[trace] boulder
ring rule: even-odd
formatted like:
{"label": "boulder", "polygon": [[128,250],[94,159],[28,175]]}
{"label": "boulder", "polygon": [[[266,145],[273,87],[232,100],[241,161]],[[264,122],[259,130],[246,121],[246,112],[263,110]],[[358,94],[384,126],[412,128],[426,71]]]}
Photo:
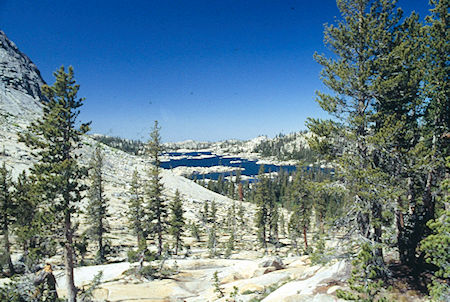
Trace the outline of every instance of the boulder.
{"label": "boulder", "polygon": [[252,283],[248,283],[239,288],[239,293],[242,294],[246,294],[257,292],[262,292],[264,289],[264,287],[260,285]]}
{"label": "boulder", "polygon": [[[331,266],[324,267],[320,269],[311,277],[307,279],[299,281],[295,281],[289,282],[279,288],[273,292],[262,301],[265,302],[274,302],[283,301],[289,297],[293,296],[297,296],[314,295],[317,288],[321,286],[330,281],[341,281],[347,277],[349,265],[346,261],[340,261]],[[326,296],[324,299],[328,299]],[[324,301],[329,301],[327,300],[321,300]],[[296,297],[299,299],[301,297]]]}
{"label": "boulder", "polygon": [[259,266],[263,268],[270,267],[275,267],[276,270],[283,269],[285,268],[283,263],[280,257],[276,256],[274,257],[267,257],[263,259],[259,262]]}

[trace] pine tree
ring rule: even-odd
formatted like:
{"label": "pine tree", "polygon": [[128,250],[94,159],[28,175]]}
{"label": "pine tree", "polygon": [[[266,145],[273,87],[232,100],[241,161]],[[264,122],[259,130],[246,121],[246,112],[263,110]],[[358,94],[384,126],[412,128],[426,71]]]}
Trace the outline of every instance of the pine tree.
{"label": "pine tree", "polygon": [[209,208],[208,201],[205,200],[203,206],[203,211],[201,213],[201,220],[203,223],[207,223],[209,219]]}
{"label": "pine tree", "polygon": [[384,176],[378,164],[376,154],[377,150],[371,142],[373,123],[376,117],[378,97],[380,93],[380,84],[375,77],[386,72],[384,62],[398,41],[396,33],[399,29],[399,22],[402,16],[401,11],[395,9],[395,1],[383,0],[341,0],[337,2],[343,18],[336,26],[332,25],[326,27],[325,32],[326,43],[336,55],[331,59],[316,54],[315,58],[323,66],[322,77],[324,84],[336,93],[332,95],[318,92],[318,101],[320,106],[336,119],[325,121],[310,118],[308,128],[317,135],[310,141],[311,146],[323,154],[327,154],[329,159],[338,158],[358,209],[355,214],[361,235],[373,241],[377,247],[374,259],[379,267],[383,267],[382,234],[383,212],[387,202],[383,195],[378,193],[383,187]]}
{"label": "pine tree", "polygon": [[296,246],[296,239],[302,235],[303,237],[305,247],[305,251],[308,251],[307,231],[309,227],[312,213],[312,204],[306,184],[301,171],[302,167],[298,165],[296,174],[291,189],[291,202],[293,205],[293,213],[290,218],[288,225],[290,235],[293,242]]}
{"label": "pine tree", "polygon": [[137,241],[138,250],[142,251],[147,249],[146,239],[147,235],[146,236],[144,221],[145,215],[144,206],[143,195],[140,189],[139,179],[139,175],[137,170],[135,169],[133,173],[131,182],[130,191],[130,198],[128,204],[128,220],[131,226],[134,235],[136,235]]}
{"label": "pine tree", "polygon": [[7,169],[4,161],[3,164],[0,168],[0,209],[1,207],[0,216],[0,222],[1,230],[4,238],[4,256],[6,260],[8,266],[9,272],[11,275],[15,274],[14,266],[11,260],[11,253],[10,249],[11,245],[10,239],[9,237],[12,226],[14,222],[14,212],[16,207],[13,200],[12,196],[13,194],[12,190],[13,186],[10,173]]}
{"label": "pine tree", "polygon": [[160,170],[160,155],[162,151],[162,146],[160,134],[160,128],[157,121],[155,121],[154,126],[150,135],[150,140],[148,144],[148,152],[153,164],[150,173],[150,182],[147,194],[148,196],[149,224],[157,236],[158,248],[158,256],[162,256],[163,246],[163,234],[166,230],[167,226],[167,206],[162,193],[163,189],[163,185],[161,181]]}
{"label": "pine tree", "polygon": [[185,222],[183,216],[184,211],[183,210],[182,203],[179,191],[177,189],[173,201],[170,206],[171,211],[170,222],[169,220],[170,228],[170,233],[173,237],[175,241],[175,253],[177,256],[178,251],[181,247],[182,241],[181,237],[184,231]]}
{"label": "pine tree", "polygon": [[286,235],[286,226],[285,217],[282,209],[281,211],[281,214],[279,216],[279,223],[280,229],[280,233],[284,238]]}
{"label": "pine tree", "polygon": [[77,95],[79,88],[75,81],[73,68],[69,66],[67,74],[63,66],[55,73],[56,81],[53,86],[44,85],[41,90],[48,101],[43,106],[44,113],[42,118],[32,123],[28,132],[21,136],[21,140],[37,152],[32,154],[39,160],[32,168],[32,173],[37,179],[38,184],[44,188],[45,199],[50,201],[49,210],[55,214],[63,229],[64,237],[62,242],[64,247],[65,270],[67,281],[67,293],[69,302],[76,302],[76,288],[74,284],[74,260],[73,241],[74,229],[72,223],[72,215],[78,212],[77,204],[81,201],[85,186],[81,184],[81,180],[87,175],[87,169],[78,165],[76,152],[81,146],[81,138],[89,129],[89,124],[81,124],[77,130],[79,110],[85,99],[78,99]]}
{"label": "pine tree", "polygon": [[267,178],[264,174],[264,167],[265,166],[261,165],[259,170],[258,177],[258,182],[256,185],[255,201],[258,208],[256,213],[255,222],[258,229],[258,237],[259,241],[266,252],[267,252],[267,226],[269,221],[268,217],[269,213],[267,203],[268,205],[268,198],[270,197],[268,193],[269,187]]}
{"label": "pine tree", "polygon": [[89,237],[97,242],[98,252],[97,250],[96,262],[100,264],[106,262],[105,238],[105,234],[107,234],[109,230],[107,219],[109,217],[108,210],[108,200],[105,196],[104,189],[103,171],[104,161],[104,155],[103,157],[101,146],[97,144],[91,158],[90,167],[90,181],[91,185],[88,192],[89,201],[86,209],[87,219],[90,226],[88,230]]}
{"label": "pine tree", "polygon": [[[431,230],[431,234],[420,242],[420,249],[425,255],[425,259],[427,263],[431,263],[435,265],[437,269],[434,273],[432,284],[428,284],[428,288],[430,292],[430,296],[437,301],[448,301],[450,297],[450,286],[447,281],[450,277],[450,176],[441,181],[441,186],[442,194],[437,200],[439,206],[437,210],[438,216],[436,219],[428,221],[427,225]],[[446,159],[446,166],[449,171],[450,169],[450,155]]]}
{"label": "pine tree", "polygon": [[217,255],[217,245],[218,241],[217,236],[217,209],[215,201],[213,200],[211,204],[210,220],[212,225],[209,227],[208,234],[208,248],[210,252],[211,257]]}
{"label": "pine tree", "polygon": [[45,229],[39,221],[40,215],[38,207],[38,195],[34,190],[32,181],[26,174],[24,170],[18,177],[15,186],[14,199],[17,205],[17,208],[15,212],[16,221],[15,222],[15,231],[17,243],[20,245],[24,253],[25,263],[31,265],[38,258],[38,253],[46,255],[45,246],[40,246],[39,241],[45,238]]}

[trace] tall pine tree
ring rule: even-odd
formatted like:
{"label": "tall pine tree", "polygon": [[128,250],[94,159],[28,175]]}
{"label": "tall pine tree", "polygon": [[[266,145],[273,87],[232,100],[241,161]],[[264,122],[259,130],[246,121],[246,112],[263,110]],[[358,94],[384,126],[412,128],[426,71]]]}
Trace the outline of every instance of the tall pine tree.
{"label": "tall pine tree", "polygon": [[142,251],[147,249],[147,242],[146,244],[147,235],[146,228],[144,223],[145,217],[145,208],[144,204],[143,195],[140,188],[139,177],[139,172],[135,169],[132,176],[130,191],[129,192],[131,196],[128,203],[128,220],[131,226],[132,232],[136,235],[138,250]]}
{"label": "tall pine tree", "polygon": [[179,191],[177,189],[172,202],[170,206],[171,213],[169,222],[170,226],[169,230],[175,241],[175,254],[177,255],[179,250],[182,245],[182,241],[181,237],[184,231],[185,223],[183,215],[184,211],[183,210],[182,202]]}
{"label": "tall pine tree", "polygon": [[157,121],[155,121],[153,129],[150,135],[150,140],[148,144],[148,151],[152,164],[150,172],[150,181],[147,193],[148,197],[148,203],[149,227],[156,233],[158,248],[158,256],[162,256],[163,246],[163,234],[167,228],[167,205],[162,193],[163,191],[163,185],[161,181],[160,162],[160,155],[162,151],[162,145],[160,133],[160,128]]}
{"label": "tall pine tree", "polygon": [[13,264],[11,260],[11,253],[10,249],[11,245],[10,238],[10,234],[14,220],[14,214],[16,206],[12,197],[13,193],[12,191],[13,187],[10,171],[6,167],[5,161],[0,168],[0,224],[4,242],[4,256],[6,260],[10,274],[13,275],[15,272]]}
{"label": "tall pine tree", "polygon": [[384,72],[384,62],[395,45],[399,23],[402,16],[401,10],[395,10],[395,2],[388,0],[338,0],[337,3],[343,19],[336,25],[327,26],[325,30],[325,42],[336,55],[330,58],[315,54],[316,60],[323,66],[322,79],[324,83],[334,94],[317,92],[319,105],[336,119],[325,121],[314,119],[309,120],[309,129],[317,135],[310,141],[313,147],[330,158],[337,158],[345,177],[357,208],[354,213],[361,235],[373,243],[374,251],[374,262],[381,270],[379,274],[383,274],[384,263],[383,254],[382,229],[384,207],[389,203],[379,191],[383,189],[383,175],[376,159],[376,150],[371,142],[379,93],[379,84],[376,80],[376,76]]}
{"label": "tall pine tree", "polygon": [[62,244],[64,248],[64,256],[68,301],[75,302],[77,290],[74,283],[74,255],[73,242],[74,230],[72,222],[72,215],[78,212],[78,204],[82,198],[82,193],[86,187],[80,183],[87,176],[87,169],[78,165],[77,160],[78,156],[76,151],[81,148],[82,135],[89,131],[89,123],[83,123],[77,129],[79,110],[85,100],[77,97],[79,86],[75,81],[73,68],[69,67],[67,73],[63,66],[54,73],[56,80],[53,86],[44,85],[41,90],[48,101],[44,103],[43,111],[43,117],[31,124],[28,132],[21,136],[21,140],[34,150],[33,156],[39,160],[33,167],[32,172],[37,180],[38,184],[44,188],[45,198],[49,203],[48,208],[54,215],[63,230]]}
{"label": "tall pine tree", "polygon": [[105,239],[105,235],[109,230],[107,218],[109,217],[108,210],[108,200],[105,196],[104,189],[104,181],[103,174],[104,158],[101,147],[98,143],[91,158],[90,167],[90,182],[91,184],[88,193],[89,202],[86,209],[87,219],[89,223],[89,227],[88,231],[89,237],[96,241],[98,250],[97,249],[96,262],[99,263],[104,263],[106,260]]}

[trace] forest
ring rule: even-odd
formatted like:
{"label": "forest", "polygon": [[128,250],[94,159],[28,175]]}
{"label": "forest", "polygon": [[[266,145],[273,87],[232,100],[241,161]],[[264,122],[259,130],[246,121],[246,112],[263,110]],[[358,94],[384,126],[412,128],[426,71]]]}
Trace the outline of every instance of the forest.
{"label": "forest", "polygon": [[[187,258],[191,251],[185,237],[191,237],[208,249],[210,258],[229,258],[233,251],[244,248],[244,234],[255,232],[253,244],[264,254],[277,253],[284,248],[297,255],[308,255],[313,264],[324,264],[340,256],[351,260],[352,269],[347,288],[338,290],[336,296],[341,299],[359,301],[389,301],[391,292],[400,279],[433,301],[448,301],[450,297],[450,142],[449,61],[448,0],[431,0],[430,15],[423,19],[414,13],[406,17],[392,0],[337,0],[341,18],[325,27],[324,38],[329,54],[315,54],[314,58],[322,67],[321,77],[327,92],[318,91],[316,100],[330,119],[308,118],[308,131],[312,133],[308,140],[309,148],[284,153],[282,135],[276,143],[259,145],[257,151],[263,155],[299,160],[297,171],[265,174],[263,167],[254,183],[243,181],[238,174],[228,180],[221,178],[217,181],[198,179],[197,183],[234,201],[221,216],[214,200],[203,202],[198,220],[187,220],[183,197],[178,191],[170,198],[165,194],[160,159],[163,147],[159,124],[156,120],[144,152],[141,142],[98,136],[89,164],[80,164],[79,158],[90,123],[81,123],[78,119],[84,100],[77,95],[79,89],[72,67],[58,69],[54,74],[56,83],[41,87],[45,99],[42,118],[32,122],[24,133],[19,134],[19,142],[27,146],[34,161],[32,167],[14,179],[4,162],[0,170],[0,224],[4,249],[0,257],[0,274],[14,281],[0,288],[0,301],[58,301],[55,287],[45,288],[25,278],[26,273],[35,272],[44,260],[61,254],[67,281],[67,301],[92,301],[92,289],[79,289],[75,286],[74,267],[103,264],[115,254],[123,252],[123,246],[115,246],[107,239],[111,229],[109,203],[105,191],[103,143],[146,158],[151,164],[145,166],[146,177],[135,168],[124,205],[128,231],[136,240],[127,252],[127,261],[142,264],[131,273],[150,275],[154,278],[167,278],[167,273],[151,264],[158,260],[163,261],[184,251]],[[338,255],[327,249],[334,239],[347,248],[346,252]],[[23,268],[13,264],[12,253],[23,254]],[[333,173],[325,173],[318,167],[325,164],[334,168]],[[223,298],[217,274],[215,280],[218,298]],[[304,169],[310,163],[315,169]]]}

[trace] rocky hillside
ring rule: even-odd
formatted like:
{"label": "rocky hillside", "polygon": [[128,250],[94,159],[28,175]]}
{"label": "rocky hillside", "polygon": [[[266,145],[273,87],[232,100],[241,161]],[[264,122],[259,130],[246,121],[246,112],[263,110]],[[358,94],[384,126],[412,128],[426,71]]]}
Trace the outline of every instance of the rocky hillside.
{"label": "rocky hillside", "polygon": [[192,151],[209,151],[216,154],[233,155],[244,158],[251,159],[258,159],[273,163],[277,163],[296,164],[299,159],[311,163],[315,162],[317,159],[315,155],[310,149],[307,141],[312,133],[301,131],[292,133],[286,135],[280,134],[272,138],[265,136],[259,136],[250,140],[228,140],[216,142],[202,142],[190,140],[173,143],[166,143],[165,147],[167,151],[187,152]]}
{"label": "rocky hillside", "polygon": [[[15,44],[8,39],[4,32],[0,31],[0,158],[0,162],[5,162],[8,169],[12,170],[13,177],[32,166],[34,160],[30,155],[30,150],[23,144],[18,142],[18,133],[23,132],[31,122],[41,116],[43,98],[39,87],[45,83],[36,67],[29,58],[20,51]],[[135,168],[139,171],[144,183],[147,177],[147,171],[150,165],[145,157],[135,156],[111,147],[103,145],[105,161],[106,196],[110,200],[111,222],[116,238],[121,238],[129,232],[125,229],[126,221],[126,202],[128,198],[128,192],[132,174]],[[221,212],[225,212],[225,204],[231,204],[231,200],[223,196],[210,191],[185,178],[164,170],[162,180],[165,186],[165,195],[170,199],[178,188],[185,201],[186,217],[194,220],[199,214],[200,204],[207,200],[215,200],[217,204],[224,206]],[[87,135],[84,139],[80,158],[81,164],[87,165],[93,152],[96,141]]]}
{"label": "rocky hillside", "polygon": [[[266,252],[257,245],[257,234],[254,226],[255,208],[253,204],[240,204],[245,210],[242,224],[237,227],[228,219],[228,212],[234,202],[168,170],[163,170],[162,177],[166,199],[172,198],[177,189],[181,194],[186,218],[199,224],[203,204],[214,200],[217,207],[217,241],[212,249],[208,247],[209,224],[203,222],[201,234],[194,237],[187,230],[183,237],[186,248],[182,255],[174,255],[162,260],[145,263],[144,268],[157,269],[165,276],[155,280],[152,274],[146,275],[141,271],[137,274],[131,273],[138,271],[138,263],[127,263],[126,253],[137,245],[127,225],[127,201],[130,197],[129,188],[133,171],[138,169],[143,185],[147,180],[150,164],[145,157],[130,154],[103,144],[105,194],[109,202],[111,234],[109,238],[116,253],[108,259],[111,263],[103,265],[82,266],[75,268],[75,283],[80,288],[89,283],[95,274],[102,270],[103,277],[94,295],[97,301],[187,301],[191,302],[210,301],[263,301],[267,302],[282,301],[343,301],[336,297],[336,289],[348,288],[344,280],[348,279],[350,267],[348,261],[337,258],[345,252],[345,248],[337,244],[336,234],[327,234],[326,245],[328,251],[325,255],[332,261],[326,265],[312,265],[308,256],[297,256],[293,251],[287,234],[280,235],[280,246],[270,245]],[[18,141],[18,133],[25,131],[30,123],[42,115],[43,98],[39,88],[44,82],[36,66],[0,30],[0,162],[13,172],[13,177],[32,166],[34,159],[30,156],[31,150]],[[243,142],[234,140],[217,143],[197,143],[192,141],[166,145],[174,150],[209,149],[218,154],[226,152],[251,156],[260,145],[277,145],[275,140],[269,140],[265,136]],[[61,254],[49,260],[54,264],[57,288],[59,296],[65,295],[64,276]],[[80,153],[80,164],[87,165],[98,141],[85,135]],[[282,137],[288,150],[294,146],[305,146],[305,135]],[[235,228],[236,236],[233,249],[229,250],[230,228]],[[407,293],[409,301],[419,301],[420,297]],[[77,217],[83,229],[85,220],[82,214]],[[13,251],[15,261],[20,258],[18,250]],[[2,278],[0,286],[11,281],[7,278]]]}

